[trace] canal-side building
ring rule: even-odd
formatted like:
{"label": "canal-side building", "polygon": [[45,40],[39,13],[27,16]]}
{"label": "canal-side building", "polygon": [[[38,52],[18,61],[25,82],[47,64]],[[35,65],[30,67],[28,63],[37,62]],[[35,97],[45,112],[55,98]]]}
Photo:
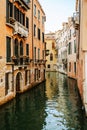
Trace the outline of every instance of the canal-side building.
{"label": "canal-side building", "polygon": [[34,0],[32,1],[33,3],[33,10],[32,8],[33,12],[33,22],[32,20],[33,25],[32,30],[33,28],[33,32],[32,36],[33,34],[32,45],[32,53],[33,51],[32,56],[31,62],[33,59],[32,70],[34,80],[32,82],[38,83],[39,82],[43,82],[41,81],[45,80],[45,65],[46,61],[45,56],[45,45],[44,34],[45,30],[44,26],[46,19],[46,18],[45,14],[38,0]]}
{"label": "canal-side building", "polygon": [[67,73],[68,77],[70,77],[76,79],[76,73],[77,75],[76,71],[77,73],[76,66],[76,30],[74,26],[74,22],[73,17],[69,17],[68,20],[68,34],[67,32],[68,37],[68,41],[67,44],[68,42],[67,47],[67,67],[68,65],[67,69]]}
{"label": "canal-side building", "polygon": [[56,45],[58,46],[56,46],[58,50],[58,71],[62,73],[67,74],[67,76],[72,78],[76,79],[77,72],[76,67],[76,30],[74,26],[74,22],[73,17],[69,17],[68,20],[68,22],[64,22],[62,25],[62,29],[57,31],[56,34]]}
{"label": "canal-side building", "polygon": [[57,55],[57,70],[58,72],[61,67],[62,62],[61,57],[60,53],[59,55],[59,50],[61,46],[60,40],[61,38],[61,31],[63,30],[59,30],[55,32],[56,45]]}
{"label": "canal-side building", "polygon": [[87,34],[86,36],[87,32],[87,14],[86,16],[87,8],[87,1],[85,0],[76,0],[76,12],[74,16],[75,18],[74,17],[75,21],[75,26],[77,30],[77,46],[78,44],[77,49],[77,61],[78,75],[77,74],[78,78],[77,79],[78,85],[80,92],[83,102],[84,106],[85,106],[86,114],[87,116]]}
{"label": "canal-side building", "polygon": [[57,71],[57,55],[56,46],[55,37],[55,33],[50,32],[50,33],[45,34],[45,38],[46,48],[46,71]]}
{"label": "canal-side building", "polygon": [[45,18],[46,20],[45,14],[38,0],[5,0],[7,1],[1,0],[0,3],[0,7],[2,11],[0,13],[1,20],[0,21],[0,70],[0,105],[15,97],[16,93],[20,93],[23,92],[39,83],[45,80],[45,52],[44,33],[44,26]]}
{"label": "canal-side building", "polygon": [[65,21],[62,25],[62,29],[57,31],[56,34],[56,46],[58,50],[58,71],[64,74],[67,74],[67,47],[68,41],[67,43],[68,36],[67,38],[68,30],[68,23],[66,22]]}

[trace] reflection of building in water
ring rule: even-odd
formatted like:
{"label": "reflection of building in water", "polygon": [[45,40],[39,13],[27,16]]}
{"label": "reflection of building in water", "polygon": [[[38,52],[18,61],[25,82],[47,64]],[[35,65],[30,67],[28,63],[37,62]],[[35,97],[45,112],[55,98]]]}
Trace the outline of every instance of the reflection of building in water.
{"label": "reflection of building in water", "polygon": [[[81,111],[82,110],[78,110],[78,107],[81,106],[81,102],[79,100],[79,94],[78,92],[76,80],[71,79],[66,77],[65,75],[59,74],[59,78],[58,87],[59,89],[58,93],[59,91],[58,96],[58,106],[56,108],[60,113],[61,117],[62,115],[64,119],[64,122],[69,129],[70,126],[70,128],[72,127],[73,129],[73,124],[76,128],[77,122],[78,122],[82,119],[80,117],[78,120],[78,116]],[[77,116],[75,119],[75,114],[77,114]],[[79,125],[77,127],[79,130]]]}
{"label": "reflection of building in water", "polygon": [[5,106],[3,107],[5,108],[0,108],[0,120],[1,124],[0,125],[0,129],[3,128],[3,130],[7,129],[10,130],[15,129],[19,130],[21,127],[21,130],[28,130],[26,129],[30,130],[34,130],[34,127],[37,130],[42,130],[43,128],[44,123],[45,125],[45,119],[47,115],[45,111],[45,99],[46,101],[45,96],[46,98],[45,93],[45,83],[43,83],[39,85],[38,88],[33,89],[29,92],[28,92],[23,95],[18,96],[17,98],[12,101],[14,102],[9,103]]}
{"label": "reflection of building in water", "polygon": [[46,72],[46,93],[48,98],[50,99],[55,96],[58,92],[58,86],[57,88],[58,83],[57,76],[58,78],[58,73],[50,72]]}

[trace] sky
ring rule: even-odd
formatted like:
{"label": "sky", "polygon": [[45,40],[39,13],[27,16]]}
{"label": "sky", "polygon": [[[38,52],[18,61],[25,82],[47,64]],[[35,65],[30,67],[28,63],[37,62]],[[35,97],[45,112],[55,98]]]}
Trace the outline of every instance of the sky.
{"label": "sky", "polygon": [[75,12],[75,1],[77,0],[39,0],[40,3],[46,15],[45,31],[45,33],[58,31],[58,30],[62,28],[62,24],[63,22],[67,22],[68,18],[68,17],[73,16],[73,12]]}

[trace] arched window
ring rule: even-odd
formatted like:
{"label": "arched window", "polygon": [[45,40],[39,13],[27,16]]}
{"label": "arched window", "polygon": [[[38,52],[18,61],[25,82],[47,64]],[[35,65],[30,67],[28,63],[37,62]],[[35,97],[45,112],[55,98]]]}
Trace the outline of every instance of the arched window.
{"label": "arched window", "polygon": [[20,41],[20,54],[22,57],[23,53],[23,43],[24,42]]}
{"label": "arched window", "polygon": [[14,54],[17,58],[18,56],[18,41],[19,40],[15,39],[14,48]]}
{"label": "arched window", "polygon": [[54,54],[50,53],[50,61],[53,61],[53,55]]}
{"label": "arched window", "polygon": [[55,47],[55,43],[53,41],[52,43],[52,49],[56,48]]}

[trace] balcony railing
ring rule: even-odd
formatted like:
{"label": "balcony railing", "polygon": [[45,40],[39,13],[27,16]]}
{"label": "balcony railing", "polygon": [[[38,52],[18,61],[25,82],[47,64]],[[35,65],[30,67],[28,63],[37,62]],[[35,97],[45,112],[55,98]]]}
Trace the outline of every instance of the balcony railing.
{"label": "balcony railing", "polygon": [[67,59],[62,59],[62,63],[65,64],[67,64]]}
{"label": "balcony railing", "polygon": [[40,59],[34,59],[34,64],[37,65],[41,65],[46,63],[46,60]]}
{"label": "balcony railing", "polygon": [[30,3],[29,3],[25,0],[14,0],[14,2],[18,2],[21,6],[23,8],[26,10],[30,9]]}
{"label": "balcony railing", "polygon": [[20,66],[25,65],[29,65],[30,62],[29,57],[25,56],[15,57],[17,56],[12,56],[12,60],[14,64],[15,65]]}
{"label": "balcony railing", "polygon": [[22,38],[23,37],[28,37],[28,29],[18,22],[16,21],[14,24],[14,34],[20,34]]}

